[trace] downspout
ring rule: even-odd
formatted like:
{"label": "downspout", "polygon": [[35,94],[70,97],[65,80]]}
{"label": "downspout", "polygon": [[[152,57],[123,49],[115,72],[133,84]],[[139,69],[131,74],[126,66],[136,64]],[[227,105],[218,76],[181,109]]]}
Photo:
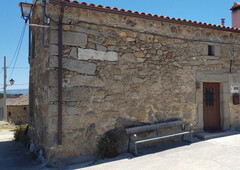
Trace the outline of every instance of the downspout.
{"label": "downspout", "polygon": [[233,45],[233,50],[231,52],[231,57],[230,64],[229,73],[232,74],[232,69],[233,61],[235,54],[234,46]]}
{"label": "downspout", "polygon": [[[45,21],[46,11],[46,0],[42,0],[42,25],[45,25]],[[42,27],[42,48],[48,48],[48,46],[45,46],[45,27]]]}
{"label": "downspout", "polygon": [[58,55],[59,53],[58,60],[58,94],[58,144],[61,145],[62,143],[62,65],[63,49],[62,32],[63,23],[62,23],[64,12],[64,3],[60,3],[60,13],[59,17],[58,32]]}
{"label": "downspout", "polygon": [[[31,34],[31,29],[29,26],[29,33],[28,46],[29,44],[28,54],[29,60],[31,58],[31,54],[33,53],[31,53],[32,41],[31,43],[32,39]],[[31,22],[31,18],[29,18],[29,25]]]}
{"label": "downspout", "polygon": [[229,73],[232,74],[232,66],[233,60],[231,58],[230,62],[230,66]]}

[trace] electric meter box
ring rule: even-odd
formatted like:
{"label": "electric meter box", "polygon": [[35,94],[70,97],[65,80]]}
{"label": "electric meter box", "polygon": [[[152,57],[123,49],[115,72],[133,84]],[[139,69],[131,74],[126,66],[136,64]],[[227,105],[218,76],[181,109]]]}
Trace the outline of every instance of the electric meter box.
{"label": "electric meter box", "polygon": [[231,93],[239,93],[239,86],[231,86]]}

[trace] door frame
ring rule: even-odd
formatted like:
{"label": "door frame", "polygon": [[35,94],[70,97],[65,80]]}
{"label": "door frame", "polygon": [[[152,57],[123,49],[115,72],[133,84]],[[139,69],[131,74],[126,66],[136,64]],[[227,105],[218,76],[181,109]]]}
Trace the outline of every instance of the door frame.
{"label": "door frame", "polygon": [[229,103],[231,98],[230,97],[229,78],[229,74],[215,71],[205,71],[199,70],[197,71],[196,72],[195,83],[198,84],[199,88],[198,89],[196,85],[196,100],[197,108],[196,123],[196,127],[199,131],[203,131],[204,126],[203,121],[203,82],[221,83],[220,84],[220,125],[222,130],[230,129],[231,125],[231,121]]}

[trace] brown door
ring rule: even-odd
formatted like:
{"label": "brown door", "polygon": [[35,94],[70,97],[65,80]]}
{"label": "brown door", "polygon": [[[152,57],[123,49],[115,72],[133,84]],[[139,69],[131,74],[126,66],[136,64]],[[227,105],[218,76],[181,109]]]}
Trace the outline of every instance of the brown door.
{"label": "brown door", "polygon": [[220,128],[220,84],[218,83],[203,83],[203,114],[204,126],[204,130],[219,130]]}

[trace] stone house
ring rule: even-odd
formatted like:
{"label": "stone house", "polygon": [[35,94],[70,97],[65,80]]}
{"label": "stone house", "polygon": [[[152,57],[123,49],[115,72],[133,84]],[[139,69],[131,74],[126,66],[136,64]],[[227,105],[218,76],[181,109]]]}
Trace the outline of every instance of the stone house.
{"label": "stone house", "polygon": [[[43,150],[45,155],[48,160],[61,157],[76,157],[90,159],[96,149],[97,138],[105,132],[115,128],[121,128],[143,122],[150,123],[176,118],[182,119],[187,123],[193,123],[196,131],[224,129],[225,130],[239,126],[240,120],[240,112],[238,102],[233,102],[233,93],[237,96],[240,83],[240,32],[238,20],[240,20],[239,12],[240,4],[235,3],[232,9],[234,27],[229,27],[155,15],[108,7],[65,0],[49,0],[46,5],[46,16],[50,18],[49,28],[42,29],[38,27],[31,27],[32,40],[31,45],[31,56],[29,56],[30,70],[30,115],[31,123],[29,129],[29,133],[34,146]],[[42,12],[42,5],[38,1],[34,6],[31,23],[41,24]],[[44,43],[40,40],[44,34]],[[48,47],[42,48],[42,42]]]}
{"label": "stone house", "polygon": [[23,95],[22,95],[15,99],[10,101],[7,101],[7,121],[12,123],[19,124],[25,124],[29,123],[29,95],[27,94]]}
{"label": "stone house", "polygon": [[[3,120],[7,121],[7,114],[5,118],[4,114],[4,111],[5,101],[3,97],[1,98],[0,99],[0,121]],[[19,96],[11,96],[7,95],[6,101],[6,105],[13,100],[14,100]]]}

